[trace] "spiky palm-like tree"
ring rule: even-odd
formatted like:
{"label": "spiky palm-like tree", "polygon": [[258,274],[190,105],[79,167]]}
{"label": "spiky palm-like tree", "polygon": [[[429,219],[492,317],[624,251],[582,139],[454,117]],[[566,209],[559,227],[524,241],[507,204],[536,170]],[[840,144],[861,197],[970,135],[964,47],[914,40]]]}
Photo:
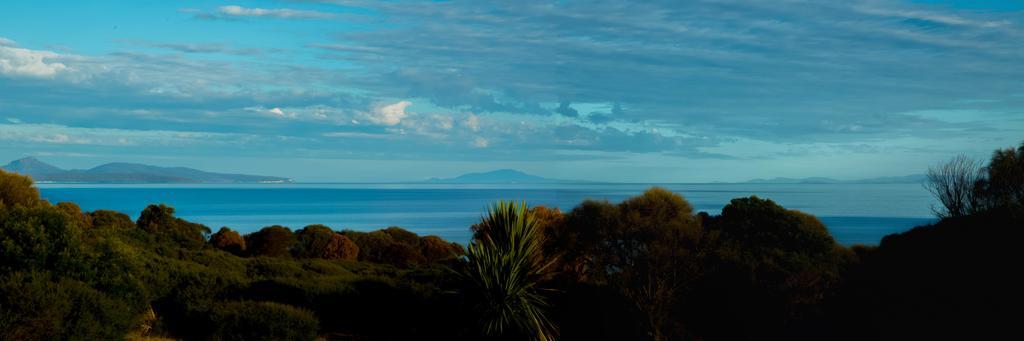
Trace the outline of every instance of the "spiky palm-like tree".
{"label": "spiky palm-like tree", "polygon": [[464,274],[481,303],[477,308],[481,318],[483,333],[488,336],[505,337],[524,337],[543,341],[554,340],[556,329],[545,313],[548,304],[538,284],[553,262],[545,257],[542,250],[543,238],[542,233],[529,213],[525,203],[499,201],[491,207],[479,226],[482,231],[467,249],[467,262]]}

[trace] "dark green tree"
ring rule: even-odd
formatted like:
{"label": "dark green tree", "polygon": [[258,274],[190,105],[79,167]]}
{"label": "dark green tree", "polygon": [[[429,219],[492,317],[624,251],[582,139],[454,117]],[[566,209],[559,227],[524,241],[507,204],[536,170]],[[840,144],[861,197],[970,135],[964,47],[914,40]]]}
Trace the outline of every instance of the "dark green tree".
{"label": "dark green tree", "polygon": [[29,207],[36,206],[43,202],[40,198],[38,189],[33,186],[33,182],[30,177],[21,175],[14,173],[10,173],[0,170],[0,207],[7,206],[17,206],[17,205]]}
{"label": "dark green tree", "polygon": [[149,205],[141,212],[139,217],[136,222],[137,227],[162,239],[170,240],[184,247],[195,249],[200,248],[207,243],[206,236],[210,234],[210,229],[205,225],[194,223],[178,218],[174,216],[175,208],[162,204],[157,205]]}
{"label": "dark green tree", "polygon": [[262,256],[279,257],[288,256],[291,249],[296,243],[296,238],[294,233],[286,227],[276,225],[267,227],[245,236],[248,253],[253,256]]}

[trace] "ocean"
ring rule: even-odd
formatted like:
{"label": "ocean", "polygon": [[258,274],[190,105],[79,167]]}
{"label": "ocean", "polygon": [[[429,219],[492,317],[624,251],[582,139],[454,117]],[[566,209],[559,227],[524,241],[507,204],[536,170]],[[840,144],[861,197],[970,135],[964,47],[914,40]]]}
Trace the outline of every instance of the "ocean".
{"label": "ocean", "polygon": [[652,186],[661,186],[684,196],[696,210],[716,214],[733,198],[755,195],[773,200],[787,208],[800,210],[818,216],[838,241],[845,245],[878,243],[884,236],[934,221],[931,210],[934,200],[919,184],[586,184],[504,185],[422,184],[270,184],[248,185],[141,185],[38,184],[43,197],[51,202],[72,201],[86,210],[109,209],[126,213],[134,219],[145,206],[152,203],[164,203],[174,207],[179,217],[206,225],[215,231],[223,225],[244,233],[272,225],[288,226],[294,230],[310,224],[324,224],[337,230],[348,229],[364,231],[391,226],[400,226],[422,235],[436,235],[451,241],[466,243],[471,235],[469,226],[478,221],[490,203],[500,199],[524,201],[531,205],[543,205],[569,211],[586,198],[616,202],[637,195]]}

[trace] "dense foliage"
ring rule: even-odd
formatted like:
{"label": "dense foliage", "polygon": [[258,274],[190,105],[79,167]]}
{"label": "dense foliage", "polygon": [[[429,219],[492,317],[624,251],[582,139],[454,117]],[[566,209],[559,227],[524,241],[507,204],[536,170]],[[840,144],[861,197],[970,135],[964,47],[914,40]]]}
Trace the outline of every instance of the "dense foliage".
{"label": "dense foliage", "polygon": [[540,284],[552,263],[551,256],[544,254],[542,232],[524,203],[500,201],[491,207],[475,233],[476,238],[467,249],[465,268],[462,273],[468,283],[466,293],[476,305],[474,309],[479,317],[478,323],[483,334],[494,337],[501,336],[542,341],[553,340],[557,332],[547,314],[548,304]]}
{"label": "dense foliage", "polygon": [[970,181],[932,182],[932,188],[971,184],[955,212],[945,209],[936,223],[885,237],[877,247],[838,245],[818,218],[757,197],[735,198],[717,215],[698,212],[680,195],[656,187],[620,203],[588,200],[569,211],[505,203],[496,205],[472,230],[475,238],[468,247],[394,227],[369,232],[337,231],[318,224],[295,230],[275,225],[244,235],[225,227],[210,235],[210,228],[175,217],[173,207],[149,205],[134,222],[125,214],[104,210],[84,212],[74,203],[51,204],[41,199],[29,178],[0,171],[0,340],[115,339],[151,336],[190,339],[348,339],[371,340],[420,339],[711,340],[762,339],[814,340],[829,339],[992,339],[1014,331],[1016,314],[1003,314],[1019,306],[1022,281],[1016,274],[1017,244],[1024,228],[1024,147],[997,151]]}

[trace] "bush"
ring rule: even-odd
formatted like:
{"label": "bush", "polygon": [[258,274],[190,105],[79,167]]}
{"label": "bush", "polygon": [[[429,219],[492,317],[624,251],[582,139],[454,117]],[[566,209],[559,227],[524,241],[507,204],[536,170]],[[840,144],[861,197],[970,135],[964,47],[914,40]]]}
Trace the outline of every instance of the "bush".
{"label": "bush", "polygon": [[460,245],[456,243],[450,243],[436,236],[427,236],[420,239],[419,245],[420,251],[426,262],[431,263],[453,258],[464,254],[464,251]]}
{"label": "bush", "polygon": [[386,246],[381,254],[379,261],[380,263],[393,265],[400,268],[411,268],[426,263],[425,259],[419,251],[412,246],[404,243],[393,243]]}
{"label": "bush", "polygon": [[211,232],[209,228],[203,225],[186,221],[174,216],[174,208],[161,204],[159,205],[149,205],[142,211],[136,223],[137,227],[154,235],[161,239],[169,240],[183,247],[193,249],[201,248],[206,242],[206,236]]}
{"label": "bush", "polygon": [[93,226],[97,228],[108,228],[122,231],[135,228],[136,224],[132,222],[129,216],[119,212],[107,210],[99,210],[88,213]]}
{"label": "bush", "polygon": [[419,240],[419,236],[412,232],[396,226],[392,226],[381,230],[381,231],[391,237],[394,241],[408,245],[414,247],[418,245]]}
{"label": "bush", "polygon": [[87,229],[93,226],[92,220],[90,215],[83,213],[79,205],[71,202],[61,202],[54,206],[58,210],[69,216],[80,228]]}
{"label": "bush", "polygon": [[62,272],[76,272],[86,267],[84,264],[81,237],[82,232],[67,215],[51,207],[41,206],[30,208],[19,205],[13,208],[0,209],[0,270],[10,271],[40,269]]}
{"label": "bush", "polygon": [[306,258],[339,259],[350,260],[354,260],[358,257],[359,251],[359,247],[352,241],[348,238],[335,232],[326,226],[320,225],[310,225],[296,232],[297,242],[291,253],[297,257]]}
{"label": "bush", "polygon": [[244,255],[246,251],[246,241],[240,234],[226,227],[222,227],[218,232],[211,235],[210,244],[215,248],[226,251],[235,255],[240,256]]}
{"label": "bush", "polygon": [[[418,235],[415,243],[410,242],[410,232],[394,227],[386,230],[375,231],[367,233],[363,232],[345,231],[343,235],[353,240],[359,246],[359,260],[392,265],[405,268],[425,263],[426,261],[414,244],[418,244]],[[406,241],[395,240],[392,235],[398,236]]]}
{"label": "bush", "polygon": [[312,340],[316,338],[318,329],[318,322],[316,318],[311,312],[280,303],[248,301],[237,301],[235,302],[221,302],[216,304],[211,311],[211,316],[214,326],[214,338],[228,340]]}
{"label": "bush", "polygon": [[816,339],[825,338],[823,334],[826,326],[818,322],[823,318],[822,307],[829,295],[838,287],[843,270],[853,254],[837,244],[820,221],[815,217],[798,211],[785,209],[771,200],[749,197],[733,199],[723,210],[721,215],[704,219],[705,227],[718,236],[703,267],[705,273],[694,292],[693,309],[690,313],[696,328],[707,337],[723,338]]}
{"label": "bush", "polygon": [[787,252],[814,255],[827,255],[834,252],[837,245],[823,224],[815,217],[799,211],[785,209],[772,201],[753,197],[734,199],[724,207],[721,215],[715,219],[713,227],[721,231],[723,239],[740,243],[747,250],[755,248],[765,250],[777,249]]}
{"label": "bush", "polygon": [[338,259],[351,261],[355,261],[358,257],[360,250],[357,244],[347,237],[339,234],[333,234],[331,241],[325,251],[325,259]]}
{"label": "bush", "polygon": [[33,182],[30,177],[21,175],[14,173],[10,173],[0,170],[0,207],[9,206],[19,206],[32,207],[42,204],[38,190],[33,186]]}
{"label": "bush", "polygon": [[129,303],[98,291],[81,282],[65,278],[53,281],[48,274],[40,272],[20,273],[10,273],[0,279],[0,339],[11,340],[106,340],[123,339],[137,322]]}
{"label": "bush", "polygon": [[254,256],[262,256],[279,257],[288,256],[290,249],[296,244],[296,236],[286,227],[275,225],[264,228],[245,237],[248,253]]}

